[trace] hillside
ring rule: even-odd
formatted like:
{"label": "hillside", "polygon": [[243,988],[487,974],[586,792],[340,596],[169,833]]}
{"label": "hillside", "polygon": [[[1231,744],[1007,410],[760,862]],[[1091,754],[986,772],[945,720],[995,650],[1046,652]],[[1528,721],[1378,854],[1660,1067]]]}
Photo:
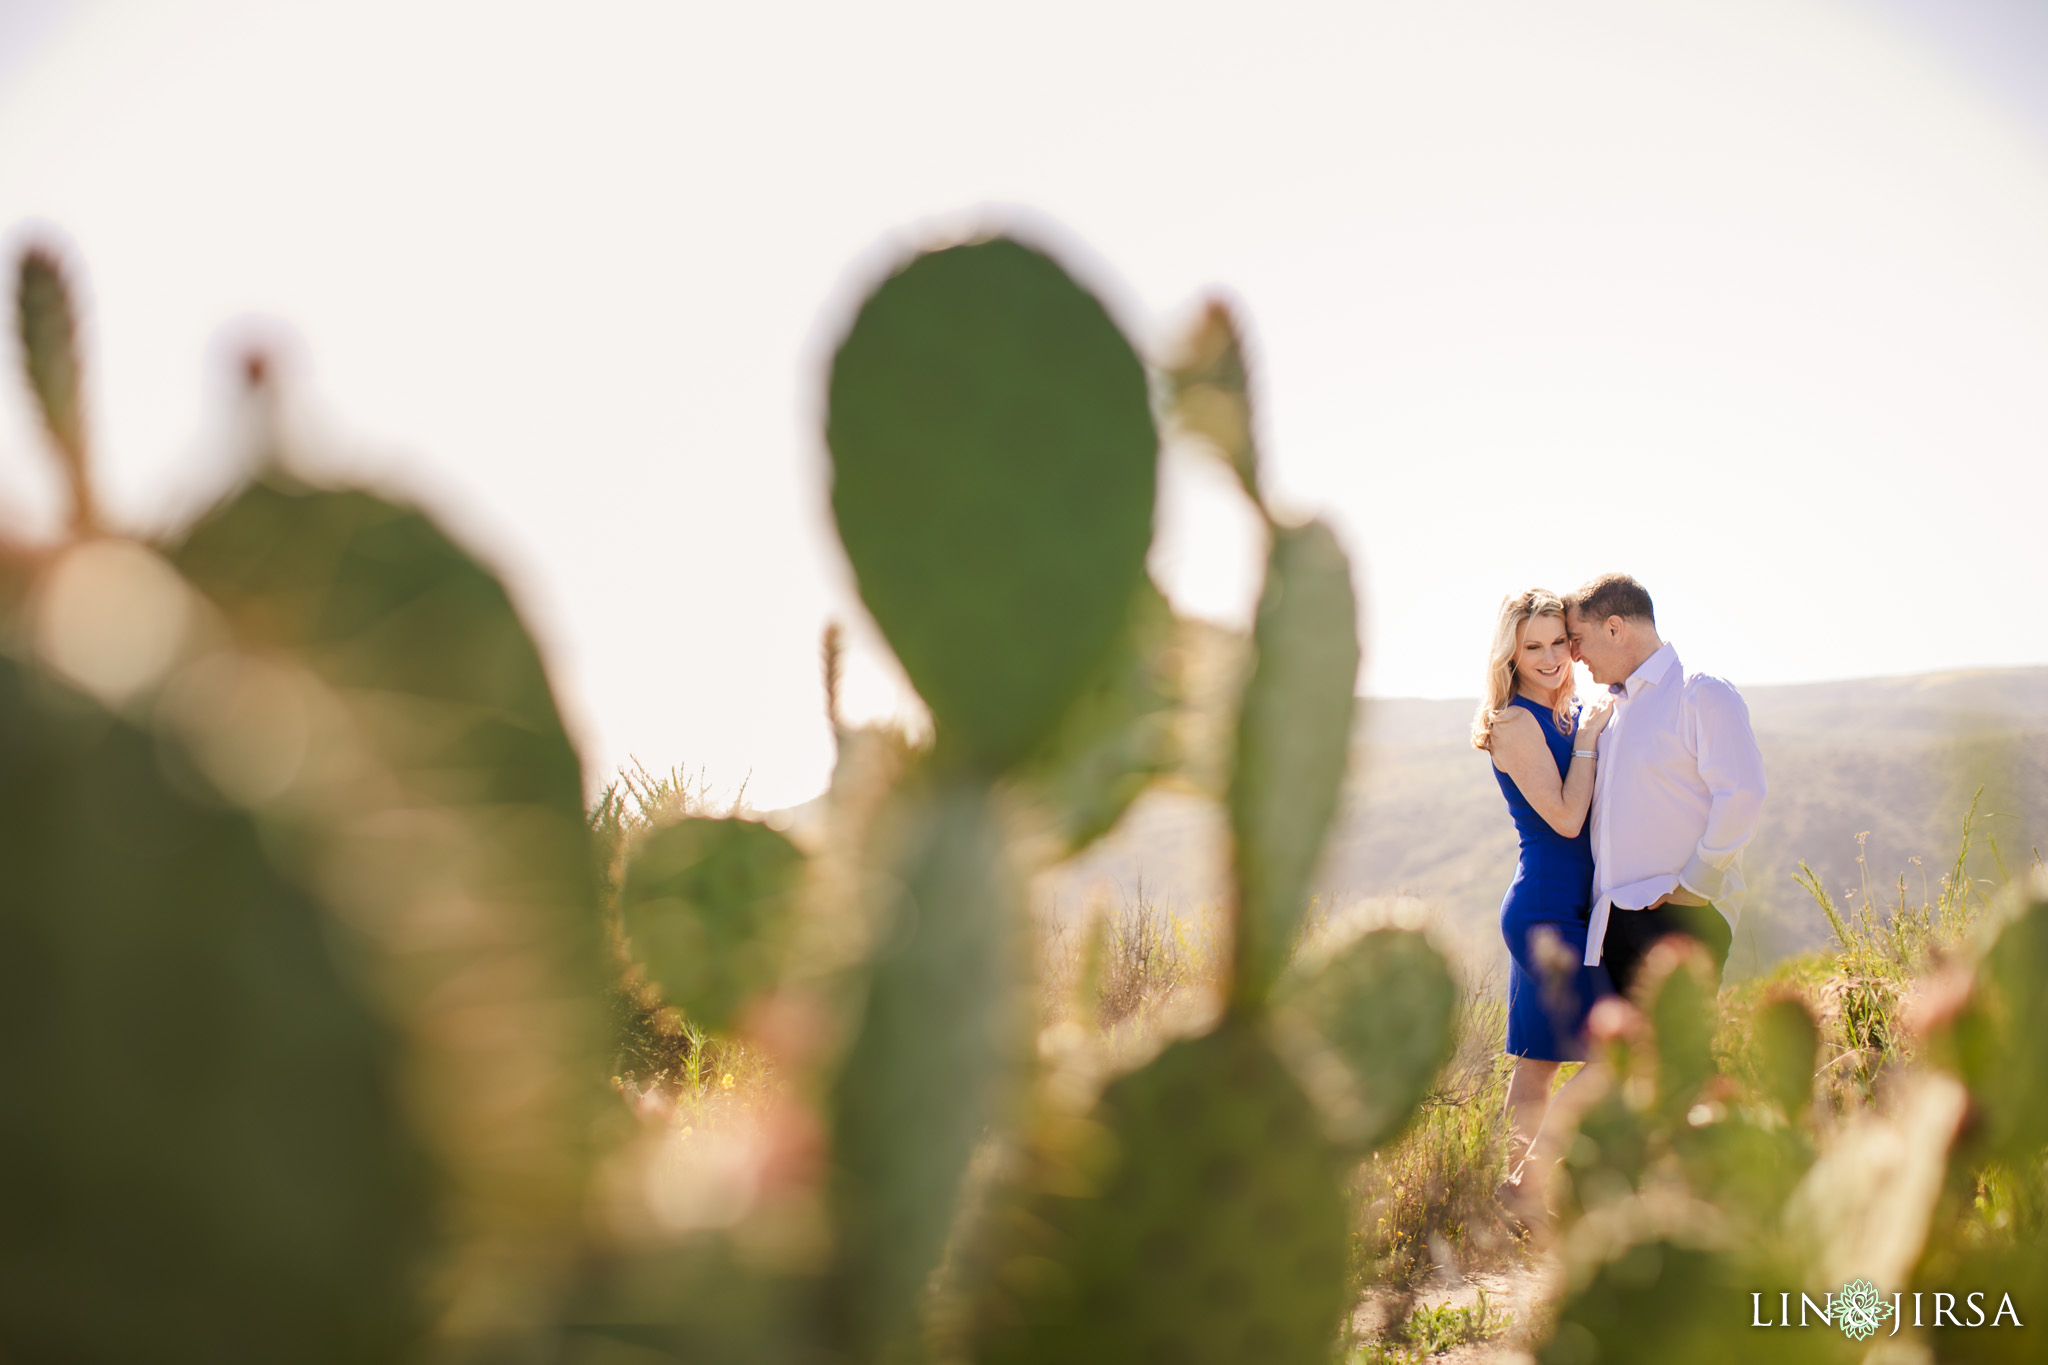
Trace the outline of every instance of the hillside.
{"label": "hillside", "polygon": [[[1750,895],[1729,967],[1732,980],[1825,940],[1826,923],[1792,878],[1803,859],[1836,891],[1860,884],[1857,834],[1869,832],[1863,851],[1872,883],[1893,886],[1901,873],[1934,884],[1956,855],[1961,820],[1973,789],[1986,787],[1980,849],[1970,860],[1974,875],[1995,876],[1998,858],[2017,869],[2048,839],[2048,666],[1744,689],[1772,784],[1762,828],[1744,859]],[[1514,836],[1487,761],[1466,740],[1473,702],[1373,698],[1362,704],[1351,781],[1321,874],[1321,892],[1338,900],[1407,894],[1429,902],[1446,937],[1479,966],[1499,955],[1495,915],[1516,858]],[[1041,895],[1062,912],[1095,895],[1146,897],[1182,910],[1216,900],[1228,841],[1213,800],[1170,789],[1148,795],[1112,836],[1042,884]]]}

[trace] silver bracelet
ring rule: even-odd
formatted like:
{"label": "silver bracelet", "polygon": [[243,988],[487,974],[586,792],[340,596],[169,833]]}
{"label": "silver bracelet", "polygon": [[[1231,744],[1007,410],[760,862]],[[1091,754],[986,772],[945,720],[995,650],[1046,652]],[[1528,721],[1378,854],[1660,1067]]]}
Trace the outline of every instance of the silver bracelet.
{"label": "silver bracelet", "polygon": [[1597,758],[1597,751],[1589,749],[1574,749],[1571,754],[1575,758]]}

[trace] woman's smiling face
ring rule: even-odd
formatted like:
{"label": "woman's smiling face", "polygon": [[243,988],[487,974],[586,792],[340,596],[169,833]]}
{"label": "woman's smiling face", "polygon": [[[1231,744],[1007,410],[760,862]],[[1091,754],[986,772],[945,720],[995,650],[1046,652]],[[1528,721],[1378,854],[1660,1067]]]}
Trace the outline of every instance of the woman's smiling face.
{"label": "woman's smiling face", "polygon": [[1549,700],[1569,677],[1574,662],[1565,621],[1558,616],[1539,616],[1522,623],[1515,656],[1515,669],[1519,688],[1540,700]]}

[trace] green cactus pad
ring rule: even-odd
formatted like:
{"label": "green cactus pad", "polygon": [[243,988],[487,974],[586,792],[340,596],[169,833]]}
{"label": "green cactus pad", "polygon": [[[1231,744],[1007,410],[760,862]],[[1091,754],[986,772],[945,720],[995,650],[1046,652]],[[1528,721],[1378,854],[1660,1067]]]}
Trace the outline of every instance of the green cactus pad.
{"label": "green cactus pad", "polygon": [[1643,979],[1642,994],[1653,1031],[1657,1061],[1656,1094],[1658,1107],[1668,1121],[1681,1123],[1704,1085],[1718,1073],[1711,1046],[1718,1019],[1716,994],[1711,979],[1711,968],[1701,951],[1677,948],[1675,940],[1666,940],[1666,945],[1654,949]]}
{"label": "green cactus pad", "polygon": [[[1981,952],[1967,1003],[1929,1038],[1930,1057],[1957,1072],[1969,1089],[1971,1118],[1950,1153],[1948,1184],[1966,1202],[1991,1161],[2003,1167],[2002,1179],[2024,1200],[2040,1198],[2041,1152],[2048,1143],[2048,994],[2042,973],[2048,969],[2048,901],[2034,900],[2012,912]],[[1931,1333],[1938,1359],[1965,1362],[2031,1362],[2040,1359],[2037,1323],[2023,1307],[2048,1302],[2048,1252],[2037,1233],[1986,1239],[1973,1219],[1933,1228],[1912,1288],[1924,1292],[1953,1292],[1959,1287],[1992,1289],[1984,1311],[1995,1312],[2001,1294],[2010,1293],[2027,1327],[2020,1332],[1991,1332],[1942,1324]],[[1971,1321],[1965,1305],[1957,1303],[1962,1323]]]}
{"label": "green cactus pad", "polygon": [[1797,998],[1781,997],[1759,1007],[1752,1022],[1754,1067],[1763,1094],[1786,1118],[1797,1123],[1806,1113],[1812,1101],[1816,1056],[1819,1046],[1819,1031],[1808,1008]]}
{"label": "green cactus pad", "polygon": [[1654,951],[1641,988],[1649,1029],[1608,1041],[1591,1103],[1582,1114],[1566,1162],[1571,1179],[1567,1211],[1601,1210],[1601,1217],[1617,1217],[1637,1195],[1664,1199],[1681,1192],[1715,1206],[1714,1235],[1752,1251],[1784,1251],[1784,1203],[1814,1163],[1815,1150],[1802,1123],[1810,1096],[1816,1036],[1811,1018],[1797,1000],[1787,998],[1764,1005],[1755,1016],[1754,1045],[1740,1054],[1758,1092],[1779,1114],[1761,1114],[1739,1100],[1734,1080],[1720,1072],[1711,1047],[1718,1018],[1711,968],[1697,948],[1674,945]]}
{"label": "green cactus pad", "polygon": [[1809,1330],[1765,1331],[1752,1327],[1753,1309],[1764,1302],[1776,1322],[1779,1290],[1790,1289],[1797,1314],[1799,1276],[1753,1257],[1687,1244],[1687,1237],[1612,1237],[1610,1226],[1596,1225],[1575,1229],[1568,1253],[1572,1285],[1548,1338],[1536,1351],[1538,1365],[1726,1365],[1730,1360],[1772,1365],[1776,1362],[1846,1362],[1861,1357],[1862,1348],[1826,1322],[1815,1321]]}
{"label": "green cactus pad", "polygon": [[1233,470],[1248,495],[1256,502],[1263,502],[1259,478],[1260,461],[1240,329],[1228,306],[1212,300],[1183,343],[1167,374],[1175,426],[1208,442]]}
{"label": "green cactus pad", "polygon": [[1933,1039],[1937,1056],[1958,1071],[1982,1114],[1969,1143],[1973,1154],[2018,1163],[2034,1161],[2048,1140],[2048,902],[2035,901],[2008,919],[1980,956],[1968,1004]]}
{"label": "green cactus pad", "polygon": [[[1284,977],[1277,1003],[1283,1024],[1299,1021],[1328,1051],[1313,1051],[1297,1069],[1329,1119],[1332,1135],[1350,1150],[1374,1150],[1403,1130],[1451,1053],[1459,989],[1444,958],[1419,931],[1385,928],[1364,933],[1320,963]],[[1326,1056],[1339,1064],[1334,1070],[1323,1064]]]}
{"label": "green cactus pad", "polygon": [[863,598],[935,718],[939,748],[952,762],[990,772],[1008,768],[1041,743],[1102,661],[1127,615],[1151,540],[1157,446],[1143,366],[1102,305],[1048,257],[1006,238],[921,254],[878,287],[865,303],[832,362],[826,434],[834,466],[833,507]]}
{"label": "green cactus pad", "polygon": [[863,1015],[830,1097],[833,1140],[831,1200],[840,1237],[836,1295],[838,1321],[859,1355],[886,1354],[913,1339],[924,1286],[946,1242],[963,1173],[1000,1100],[1022,1071],[1029,1019],[1017,981],[1022,892],[1008,863],[994,796],[972,784],[928,784],[915,778],[881,818],[876,879],[882,888],[879,933]]}
{"label": "green cactus pad", "polygon": [[444,1213],[455,1261],[435,1277],[449,1296],[445,1320],[457,1335],[525,1331],[547,1307],[580,1227],[593,1109],[601,1100],[597,887],[577,756],[562,725],[537,651],[499,581],[422,513],[366,492],[315,490],[275,473],[229,497],[171,551],[174,563],[217,605],[244,648],[302,658],[331,693],[348,738],[267,810],[300,868],[355,936],[382,1003],[408,1040],[406,1091],[456,1188]]}
{"label": "green cactus pad", "polygon": [[819,1287],[812,1276],[761,1266],[759,1257],[742,1254],[729,1233],[696,1233],[676,1243],[658,1243],[593,1258],[583,1294],[567,1308],[560,1352],[548,1358],[557,1365],[647,1365],[661,1361],[684,1361],[696,1365],[838,1365],[846,1358],[826,1348],[818,1315]]}
{"label": "green cactus pad", "polygon": [[764,825],[743,819],[691,818],[652,830],[630,850],[619,903],[623,924],[634,953],[670,1003],[707,1030],[724,1031],[747,1000],[775,982],[804,876],[804,857],[787,838]]}
{"label": "green cactus pad", "polygon": [[55,256],[33,248],[22,255],[17,278],[17,325],[28,383],[48,431],[58,449],[73,502],[74,526],[90,526],[95,519],[87,466],[87,441],[80,366],[76,342],[77,318],[70,292]]}
{"label": "green cactus pad", "polygon": [[1297,527],[1276,527],[1254,630],[1256,661],[1242,701],[1229,805],[1240,903],[1237,927],[1235,999],[1246,1003],[1262,997],[1285,962],[1307,904],[1308,892],[1347,767],[1360,650],[1349,562],[1331,530],[1320,521]]}
{"label": "green cactus pad", "polygon": [[399,1103],[398,1042],[335,963],[320,906],[272,867],[251,817],[190,786],[168,782],[158,740],[11,662],[0,659],[0,858],[7,870],[0,911],[0,1355],[12,1361],[343,1362],[408,1359],[426,1324],[418,1286],[433,1230],[434,1180]]}
{"label": "green cactus pad", "polygon": [[983,1365],[1034,1365],[1076,1361],[1175,1361],[1177,1365],[1327,1363],[1347,1299],[1345,1268],[1347,1227],[1339,1158],[1323,1137],[1317,1113],[1254,1024],[1229,1018],[1210,1035],[1172,1045],[1145,1067],[1110,1084],[1093,1115],[1097,1140],[1077,1145],[1076,1165],[1016,1221],[1006,1260],[996,1271],[997,1302],[987,1309]]}
{"label": "green cactus pad", "polygon": [[[1560,1169],[1569,1178],[1561,1200],[1566,1221],[1577,1219],[1589,1211],[1632,1194],[1650,1158],[1650,1126],[1631,1102],[1633,1087],[1611,1081],[1596,1091],[1596,1100],[1578,1117],[1577,1134]],[[1611,1048],[1605,1060],[1614,1068],[1612,1076],[1626,1080],[1630,1073],[1621,1049]]]}
{"label": "green cactus pad", "polygon": [[1050,739],[1021,772],[1025,782],[1052,814],[1056,837],[1065,852],[1075,852],[1106,833],[1154,777],[1170,769],[1175,759],[1174,708],[1179,696],[1177,624],[1166,601],[1149,579],[1143,580],[1118,643],[1069,710]]}
{"label": "green cactus pad", "polygon": [[250,485],[202,519],[170,554],[177,567],[224,610],[245,639],[301,652],[333,686],[383,695],[399,705],[383,718],[385,746],[427,797],[456,803],[537,805],[582,821],[581,763],[564,730],[541,659],[500,582],[423,513],[366,491],[314,489],[274,475]]}

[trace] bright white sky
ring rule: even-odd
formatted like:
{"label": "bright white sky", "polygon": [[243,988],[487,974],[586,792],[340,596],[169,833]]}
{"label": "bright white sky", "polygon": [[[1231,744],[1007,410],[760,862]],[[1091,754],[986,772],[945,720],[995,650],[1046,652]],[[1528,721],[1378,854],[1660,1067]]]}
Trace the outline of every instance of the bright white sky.
{"label": "bright white sky", "polygon": [[[368,472],[431,504],[507,571],[543,640],[595,775],[626,759],[690,766],[770,807],[813,795],[830,763],[815,658],[824,621],[859,616],[829,523],[816,413],[822,360],[856,293],[893,248],[1002,204],[1072,245],[1139,338],[1156,343],[1214,285],[1242,300],[1256,333],[1273,472],[1287,504],[1335,517],[1363,573],[1370,693],[1470,696],[1498,597],[1619,566],[1644,579],[1688,662],[1752,684],[2048,660],[2040,545],[2048,478],[2048,130],[2014,93],[2048,67],[2048,31],[2008,0],[1713,0],[1414,3],[646,4],[19,2],[0,23],[0,225],[55,224],[86,265],[102,476],[118,514],[147,529],[222,486],[226,346],[252,327],[289,327],[331,464]],[[1180,456],[1170,463],[1156,571],[1184,610],[1242,621],[1255,589],[1249,528],[1218,478]],[[0,524],[49,535],[57,491],[15,386],[0,384]],[[887,656],[859,621],[853,710],[901,706]]]}

